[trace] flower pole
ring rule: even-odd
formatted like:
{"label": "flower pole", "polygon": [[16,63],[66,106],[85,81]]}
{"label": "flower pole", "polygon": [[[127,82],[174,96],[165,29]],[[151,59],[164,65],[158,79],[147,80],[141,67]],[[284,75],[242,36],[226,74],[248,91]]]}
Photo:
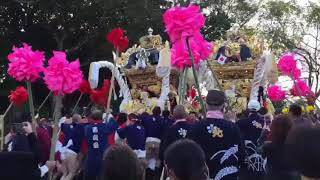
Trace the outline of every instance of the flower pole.
{"label": "flower pole", "polygon": [[107,114],[110,114],[111,112],[111,107],[110,109],[111,105],[112,93],[114,92],[114,96],[116,96],[116,94],[114,91],[115,89],[115,85],[114,83],[115,77],[114,73],[115,75],[116,65],[116,60],[117,60],[119,56],[119,51],[117,47],[116,54],[114,57],[114,61],[113,62],[114,68],[112,69],[112,73],[110,89],[108,93],[110,94],[108,94],[107,103]]}
{"label": "flower pole", "polygon": [[111,32],[107,34],[106,38],[108,42],[112,44],[116,50],[116,54],[113,55],[114,59],[113,61],[114,67],[112,71],[111,84],[110,89],[108,93],[107,106],[107,113],[111,113],[111,106],[112,92],[116,97],[116,94],[114,86],[115,75],[116,66],[116,62],[119,57],[121,52],[125,51],[128,47],[129,43],[129,40],[127,36],[125,36],[125,30],[124,30],[121,28],[116,28],[111,31]]}
{"label": "flower pole", "polygon": [[201,105],[201,108],[204,116],[205,118],[206,113],[206,109],[205,105],[201,96],[201,91],[198,78],[197,73],[195,67],[195,62],[190,45],[189,38],[186,39],[186,40],[188,51],[189,53],[192,66],[193,76],[194,74],[195,83],[198,93],[198,99]]}
{"label": "flower pole", "polygon": [[186,86],[186,80],[187,72],[187,68],[185,68],[180,72],[179,81],[179,88],[178,86],[179,90],[178,88],[179,96],[179,104],[183,104],[185,99],[184,100],[185,96],[187,87]]}
{"label": "flower pole", "polygon": [[29,98],[29,104],[30,112],[32,117],[33,127],[34,132],[36,133],[35,128],[36,124],[35,117],[33,100],[31,83],[34,82],[40,78],[40,73],[43,72],[43,63],[45,59],[44,53],[39,51],[33,51],[31,46],[25,43],[23,43],[23,47],[18,48],[14,47],[13,46],[13,51],[12,53],[8,55],[8,60],[10,61],[9,65],[8,74],[18,81],[25,81],[27,85],[27,87]]}
{"label": "flower pole", "polygon": [[27,88],[29,96],[29,107],[32,119],[32,124],[33,132],[37,133],[36,132],[36,125],[37,123],[35,117],[34,105],[33,100],[32,88],[31,83],[32,82],[28,81],[25,83],[27,84]]}
{"label": "flower pole", "polygon": [[[187,7],[178,6],[171,8],[166,11],[164,15],[164,19],[166,30],[168,34],[173,45],[171,51],[171,62],[174,67],[185,70],[191,66],[193,73],[195,81],[195,85],[197,89],[199,101],[201,105],[202,110],[205,116],[205,105],[202,99],[200,87],[196,69],[197,66],[199,66],[200,62],[207,60],[212,53],[213,48],[213,44],[206,41],[201,33],[201,29],[205,26],[205,22],[206,18],[202,13],[200,7],[193,4],[191,4]],[[185,95],[184,89],[185,87],[185,77],[182,77],[180,89],[182,94],[179,96],[182,97]]]}
{"label": "flower pole", "polygon": [[4,118],[13,106],[18,106],[18,107],[24,104],[28,101],[28,91],[22,86],[18,86],[15,91],[11,91],[9,97],[10,104],[6,110],[2,117]]}
{"label": "flower pole", "polygon": [[[66,57],[66,53],[61,51],[53,51],[54,56],[50,58],[48,62],[48,67],[44,71],[44,78],[45,83],[50,91],[54,94],[55,105],[53,117],[54,121],[53,135],[51,141],[50,157],[50,161],[53,161],[55,157],[55,150],[58,137],[59,125],[59,120],[61,115],[62,103],[63,96],[66,94],[70,94],[79,89],[83,79],[83,75],[80,69],[80,63],[78,59],[73,62],[69,62]],[[52,174],[50,174],[48,179],[53,179]]]}

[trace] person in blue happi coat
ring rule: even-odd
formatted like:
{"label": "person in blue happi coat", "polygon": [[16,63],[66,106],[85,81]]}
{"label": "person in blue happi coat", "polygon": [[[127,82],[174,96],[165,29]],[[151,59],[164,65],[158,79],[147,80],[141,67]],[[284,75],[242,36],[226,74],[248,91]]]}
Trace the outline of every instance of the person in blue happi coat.
{"label": "person in blue happi coat", "polygon": [[146,157],[145,144],[146,139],[144,127],[141,124],[141,122],[136,114],[129,114],[128,117],[128,122],[126,127],[118,129],[116,134],[115,136],[116,142],[119,142],[120,138],[122,140],[126,140],[127,143],[137,155],[138,158],[143,159]]}
{"label": "person in blue happi coat", "polygon": [[150,176],[155,177],[159,177],[160,179],[161,169],[160,171],[161,162],[159,158],[159,153],[161,140],[163,135],[164,127],[164,123],[163,118],[161,115],[161,108],[157,106],[153,110],[153,114],[148,116],[141,116],[142,124],[145,128],[146,136],[146,158],[148,165],[146,178],[148,178],[150,173]]}
{"label": "person in blue happi coat", "polygon": [[112,118],[111,118],[107,124],[103,123],[102,117],[103,115],[102,111],[98,110],[95,110],[91,115],[91,121],[84,129],[85,142],[87,145],[87,158],[85,166],[85,179],[88,180],[96,180],[99,178],[101,171],[101,166],[103,158],[103,154],[104,152],[108,147],[109,146],[108,141],[108,136],[118,128],[118,125],[116,121]]}

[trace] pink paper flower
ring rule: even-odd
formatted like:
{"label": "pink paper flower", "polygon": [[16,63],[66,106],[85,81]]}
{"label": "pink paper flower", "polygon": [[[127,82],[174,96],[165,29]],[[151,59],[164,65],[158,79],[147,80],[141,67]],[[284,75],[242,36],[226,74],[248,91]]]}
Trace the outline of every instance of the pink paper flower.
{"label": "pink paper flower", "polygon": [[297,96],[305,96],[303,97],[315,96],[315,94],[307,84],[302,80],[297,80],[293,86],[292,90],[291,91],[292,95]]}
{"label": "pink paper flower", "polygon": [[80,65],[79,60],[70,63],[67,61],[65,52],[58,51],[54,51],[54,56],[50,59],[49,60],[49,64],[47,68],[45,69],[44,73],[45,77],[44,78],[45,82],[50,90],[51,91],[56,95],[63,95],[72,93],[79,88],[81,84],[83,79],[83,75],[81,70],[80,69]]}
{"label": "pink paper flower", "polygon": [[[195,65],[198,66],[201,60],[206,60],[210,55],[212,53],[213,45],[205,40],[200,33],[198,33],[194,35],[195,36],[189,38],[189,41],[193,56],[194,57]],[[178,40],[180,41],[176,41],[173,45],[173,47],[171,50],[171,62],[173,66],[179,69],[182,69],[186,67],[191,67],[192,64],[187,46],[187,44],[185,40]]]}
{"label": "pink paper flower", "polygon": [[201,12],[201,11],[200,7],[192,4],[191,4],[187,7],[174,7],[170,9],[169,9],[165,12],[163,17],[167,33],[169,34],[170,39],[173,43],[177,41],[178,40],[184,39],[187,37],[193,36],[193,34],[200,32],[201,28],[205,25],[205,17]]}
{"label": "pink paper flower", "polygon": [[284,100],[286,96],[286,92],[282,90],[280,86],[274,85],[272,86],[270,86],[267,91],[268,95],[268,96],[272,102],[273,101],[276,102]]}
{"label": "pink paper flower", "polygon": [[293,54],[287,54],[283,55],[280,59],[278,63],[278,66],[279,70],[285,75],[289,75],[287,76],[293,77],[294,75],[293,76],[294,70],[295,72],[298,68],[297,69],[297,64]]}
{"label": "pink paper flower", "polygon": [[297,80],[301,78],[301,70],[297,68],[295,69],[294,69],[292,73],[292,78],[293,76],[294,80]]}
{"label": "pink paper flower", "polygon": [[8,74],[18,81],[29,81],[33,82],[37,80],[40,76],[39,73],[43,72],[44,68],[43,67],[43,63],[45,59],[44,53],[39,51],[32,51],[32,47],[25,43],[22,45],[24,46],[19,48],[13,47],[13,51],[12,53],[8,55],[8,60],[10,61],[8,70]]}

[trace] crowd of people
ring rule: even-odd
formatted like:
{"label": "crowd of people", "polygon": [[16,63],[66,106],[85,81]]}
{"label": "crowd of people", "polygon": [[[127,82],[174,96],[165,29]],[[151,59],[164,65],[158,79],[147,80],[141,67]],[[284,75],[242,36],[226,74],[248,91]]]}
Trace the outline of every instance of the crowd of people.
{"label": "crowd of people", "polygon": [[[83,115],[75,114],[66,114],[60,121],[57,141],[52,140],[52,127],[46,119],[40,119],[34,133],[28,116],[22,117],[19,124],[13,124],[10,132],[6,137],[5,152],[0,153],[0,179],[24,179],[29,180],[48,179],[49,174],[60,180],[155,180],[161,179],[178,180],[296,180],[300,179],[304,180],[320,178],[320,145],[317,141],[320,137],[320,129],[316,123],[303,114],[301,107],[295,104],[291,105],[288,115],[283,114],[273,115],[256,100],[250,100],[247,112],[235,122],[225,119],[224,111],[226,102],[225,93],[217,90],[209,90],[205,101],[207,112],[205,117],[201,117],[195,112],[188,113],[183,105],[177,105],[172,112],[155,107],[152,113],[132,114],[121,113],[104,116],[102,111],[94,110]],[[51,143],[56,143],[54,160],[49,161]]]}

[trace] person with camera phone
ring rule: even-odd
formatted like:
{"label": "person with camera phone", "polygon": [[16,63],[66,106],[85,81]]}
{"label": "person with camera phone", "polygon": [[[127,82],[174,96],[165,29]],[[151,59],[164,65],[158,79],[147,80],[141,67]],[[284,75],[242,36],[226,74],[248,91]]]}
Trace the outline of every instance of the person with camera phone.
{"label": "person with camera phone", "polygon": [[39,143],[35,134],[32,129],[31,122],[25,121],[21,123],[13,123],[10,132],[6,137],[7,152],[0,152],[0,168],[1,170],[0,175],[0,179],[8,179],[13,180],[17,179],[34,180],[41,179],[48,171],[56,168],[56,163],[49,161],[44,165],[40,167],[39,165],[42,155]]}

